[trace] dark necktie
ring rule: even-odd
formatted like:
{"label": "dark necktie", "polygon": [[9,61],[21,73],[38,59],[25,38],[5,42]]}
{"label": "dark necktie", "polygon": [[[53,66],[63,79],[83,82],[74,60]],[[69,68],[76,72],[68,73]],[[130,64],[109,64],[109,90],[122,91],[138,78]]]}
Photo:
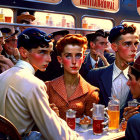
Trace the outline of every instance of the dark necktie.
{"label": "dark necktie", "polygon": [[96,61],[95,66],[95,68],[98,68],[98,63]]}

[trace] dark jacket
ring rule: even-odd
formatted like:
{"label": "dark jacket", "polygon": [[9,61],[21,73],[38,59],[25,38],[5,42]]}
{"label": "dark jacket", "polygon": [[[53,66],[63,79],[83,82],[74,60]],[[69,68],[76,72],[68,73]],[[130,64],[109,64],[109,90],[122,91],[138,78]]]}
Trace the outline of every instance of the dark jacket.
{"label": "dark jacket", "polygon": [[[87,79],[86,79],[90,84],[95,86],[99,88],[100,90],[99,94],[100,102],[98,103],[105,104],[103,105],[108,106],[109,98],[110,97],[111,97],[112,82],[113,70],[113,64],[109,65],[111,66],[99,68],[98,69],[94,69],[89,72],[87,76]],[[132,96],[130,92],[129,93],[127,98],[126,105],[124,107],[128,106],[127,105],[128,100],[132,100]],[[125,108],[121,109],[121,116],[122,118],[123,109]]]}

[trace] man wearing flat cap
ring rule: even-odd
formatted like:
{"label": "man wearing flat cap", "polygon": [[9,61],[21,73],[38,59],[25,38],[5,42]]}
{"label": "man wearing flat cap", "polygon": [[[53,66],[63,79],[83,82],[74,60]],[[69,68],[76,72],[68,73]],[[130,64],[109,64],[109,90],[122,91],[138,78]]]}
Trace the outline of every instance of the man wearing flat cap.
{"label": "man wearing flat cap", "polygon": [[3,48],[2,55],[3,55],[8,58],[15,64],[19,58],[19,53],[17,47],[17,36],[18,30],[7,28],[2,28],[0,29],[3,34],[5,43],[3,44]]}
{"label": "man wearing flat cap", "polygon": [[[51,37],[44,32],[36,28],[28,28],[23,31],[18,37],[18,45],[19,51],[21,55],[21,59],[17,62],[15,66],[6,71],[0,75],[0,82],[1,80],[0,89],[0,114],[4,116],[8,119],[15,125],[23,140],[56,140],[54,139],[61,140],[61,139],[68,140],[74,140],[78,139],[78,134],[74,131],[69,128],[66,122],[57,116],[57,115],[50,107],[47,94],[46,93],[47,88],[44,82],[36,77],[34,75],[37,70],[45,71],[48,64],[51,60],[50,54],[53,50],[53,46],[52,42]],[[30,130],[36,125],[39,131],[40,132]]]}
{"label": "man wearing flat cap", "polygon": [[127,77],[128,71],[128,64],[132,62],[134,62],[134,60],[139,42],[138,36],[136,33],[136,27],[132,26],[134,25],[128,26],[125,23],[124,25],[120,25],[115,27],[110,31],[109,40],[111,44],[112,49],[115,51],[116,57],[115,62],[109,66],[101,69],[92,70],[88,73],[87,78],[88,82],[95,86],[97,86],[100,90],[99,97],[100,95],[100,103],[106,105],[104,106],[108,106],[109,98],[109,97],[114,96],[120,100],[121,118],[122,116],[123,110],[128,100],[132,99],[132,97],[128,85],[127,87],[128,75]]}
{"label": "man wearing flat cap", "polygon": [[52,60],[49,64],[45,72],[43,72],[37,71],[36,74],[37,77],[44,81],[47,81],[52,80],[62,75],[63,75],[64,71],[62,66],[60,64],[57,59],[57,51],[55,47],[55,46],[57,42],[60,38],[65,36],[65,35],[69,33],[69,31],[67,30],[62,30],[58,31],[51,33],[53,36],[54,41],[53,44],[53,50],[54,50],[51,55],[51,58]]}
{"label": "man wearing flat cap", "polygon": [[95,33],[91,33],[86,35],[88,42],[88,46],[90,49],[90,51],[85,58],[84,63],[82,65],[80,72],[80,73],[86,80],[86,76],[89,71],[94,68],[106,66],[108,66],[108,65],[113,63],[115,59],[115,57],[113,53],[109,53],[105,51],[107,49],[108,45],[108,39],[109,33],[104,31],[103,29],[99,29],[101,30],[97,30]]}
{"label": "man wearing flat cap", "polygon": [[[140,128],[139,130],[140,122],[140,113],[138,109],[140,108],[140,105],[136,107],[126,107],[125,110],[124,114],[128,114],[125,117],[126,120],[128,120],[127,125],[126,134],[125,132],[126,138],[128,140],[139,140],[140,136]],[[130,66],[129,69],[128,73],[129,79],[127,83],[127,84],[129,87],[131,91],[131,93],[133,97],[133,99],[137,99],[137,100],[140,104],[140,55],[136,60],[134,64],[132,65],[134,66]]]}

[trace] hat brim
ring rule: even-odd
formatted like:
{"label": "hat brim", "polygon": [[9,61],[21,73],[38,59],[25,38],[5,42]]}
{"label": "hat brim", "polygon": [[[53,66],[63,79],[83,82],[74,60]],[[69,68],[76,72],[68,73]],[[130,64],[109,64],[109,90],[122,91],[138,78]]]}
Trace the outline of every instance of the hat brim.
{"label": "hat brim", "polygon": [[17,16],[17,23],[20,23],[22,21],[20,20],[27,19],[31,19],[33,22],[35,19],[36,18],[32,15],[19,15],[21,16]]}
{"label": "hat brim", "polygon": [[16,33],[17,35],[19,31],[17,30],[15,30],[15,32],[5,38],[5,40],[6,40],[16,35]]}
{"label": "hat brim", "polygon": [[67,30],[61,30],[63,31],[58,31],[51,33],[53,36],[53,37],[57,35],[65,35],[69,34],[69,31]]}

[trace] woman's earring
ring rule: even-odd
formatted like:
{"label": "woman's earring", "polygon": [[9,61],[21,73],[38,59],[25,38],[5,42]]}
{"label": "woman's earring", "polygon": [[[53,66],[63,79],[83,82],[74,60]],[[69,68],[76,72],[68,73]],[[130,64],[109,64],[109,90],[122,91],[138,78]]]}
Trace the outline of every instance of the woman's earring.
{"label": "woman's earring", "polygon": [[63,66],[62,62],[60,65],[61,69]]}

